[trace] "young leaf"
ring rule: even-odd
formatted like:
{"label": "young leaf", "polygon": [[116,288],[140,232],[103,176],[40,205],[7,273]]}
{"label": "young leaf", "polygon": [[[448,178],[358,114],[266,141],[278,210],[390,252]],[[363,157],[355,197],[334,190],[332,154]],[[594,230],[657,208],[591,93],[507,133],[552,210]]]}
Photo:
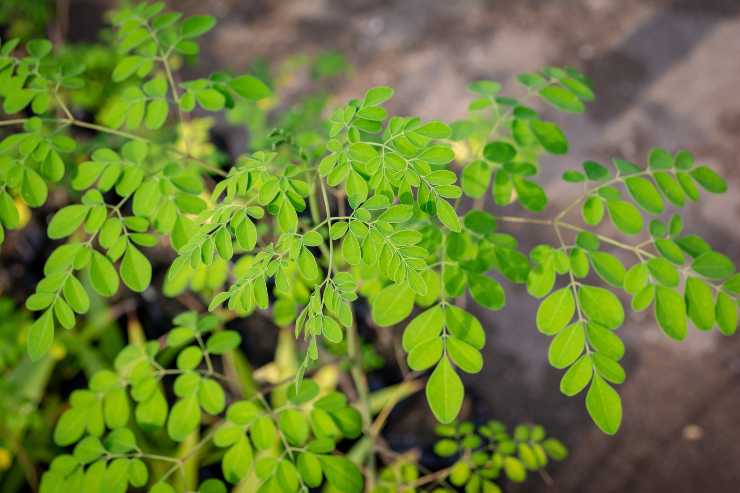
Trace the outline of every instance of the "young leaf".
{"label": "young leaf", "polygon": [[607,209],[612,222],[617,229],[627,235],[636,235],[640,233],[643,227],[643,217],[634,205],[628,202],[621,200],[607,200]]}
{"label": "young leaf", "polygon": [[324,474],[329,484],[342,493],[360,493],[363,488],[364,481],[361,473],[355,464],[343,457],[331,455],[319,455],[318,457]]}
{"label": "young leaf", "polygon": [[566,372],[561,379],[560,386],[561,393],[567,396],[573,396],[578,394],[587,386],[593,375],[593,367],[591,357],[587,354],[583,354]]}
{"label": "young leaf", "polygon": [[89,209],[86,205],[75,204],[64,207],[56,213],[49,224],[47,231],[49,238],[54,239],[59,239],[70,235],[81,225]]}
{"label": "young leaf", "polygon": [[372,299],[372,317],[374,322],[380,327],[388,327],[394,325],[407,317],[411,313],[414,303],[414,293],[408,285],[404,284],[393,284],[386,287]]}
{"label": "young leaf", "polygon": [[581,100],[575,95],[565,88],[553,85],[550,85],[540,90],[540,96],[557,109],[565,112],[580,113],[584,111],[585,107]]}
{"label": "young leaf", "polygon": [[120,266],[120,271],[124,284],[132,290],[138,292],[142,292],[149,286],[151,279],[151,265],[148,259],[133,245],[129,243]]}
{"label": "young leaf", "polygon": [[662,286],[657,286],[655,294],[655,317],[659,325],[667,335],[679,341],[684,339],[687,333],[686,316],[686,308],[683,298],[673,289]]}
{"label": "young leaf", "polygon": [[248,100],[255,101],[269,97],[272,93],[269,87],[260,80],[255,77],[248,75],[244,75],[231,79],[228,83],[229,87],[242,97]]}
{"label": "young leaf", "polygon": [[685,299],[687,314],[690,319],[699,330],[710,330],[714,324],[715,320],[715,303],[712,289],[708,284],[701,280],[693,277],[689,277],[686,282],[685,291]]}
{"label": "young leaf", "polygon": [[206,15],[196,15],[188,18],[184,21],[181,27],[181,36],[185,38],[192,38],[200,36],[211,30],[215,26],[216,22],[214,17]]}
{"label": "young leaf", "polygon": [[561,331],[554,337],[550,345],[548,353],[548,359],[551,365],[555,368],[561,369],[570,366],[581,354],[585,347],[585,331],[582,323],[575,323]]}
{"label": "young leaf", "polygon": [[119,281],[118,274],[110,261],[103,255],[97,251],[93,251],[90,266],[90,276],[92,285],[96,292],[103,296],[108,297],[112,296],[117,292],[119,285]]}
{"label": "young leaf", "polygon": [[613,293],[606,289],[598,287],[583,285],[578,289],[578,296],[581,308],[585,316],[591,320],[609,329],[615,329],[624,323],[624,310],[620,301]]}
{"label": "young leaf", "polygon": [[445,318],[445,314],[443,310],[439,305],[435,305],[417,316],[410,322],[404,331],[402,339],[402,346],[405,351],[409,352],[423,342],[438,337],[442,330]]}
{"label": "young leaf", "polygon": [[32,325],[28,336],[27,349],[31,360],[36,361],[46,354],[54,341],[54,320],[51,310],[46,310]]}
{"label": "young leaf", "polygon": [[610,435],[614,435],[620,427],[622,416],[622,411],[621,400],[617,392],[601,377],[598,374],[594,374],[586,399],[586,407],[592,419],[603,432]]}
{"label": "young leaf", "polygon": [[427,382],[426,389],[426,397],[432,411],[438,421],[442,423],[450,423],[456,418],[462,405],[464,394],[464,388],[462,382],[447,357],[443,357],[438,364]]}
{"label": "young leaf", "polygon": [[456,212],[450,203],[446,199],[440,198],[436,201],[437,217],[450,231],[459,232],[461,229],[460,222]]}
{"label": "young leaf", "polygon": [[575,303],[571,289],[568,286],[555,291],[548,296],[539,306],[536,317],[536,324],[539,331],[547,335],[554,335],[565,327],[571,320],[575,312]]}

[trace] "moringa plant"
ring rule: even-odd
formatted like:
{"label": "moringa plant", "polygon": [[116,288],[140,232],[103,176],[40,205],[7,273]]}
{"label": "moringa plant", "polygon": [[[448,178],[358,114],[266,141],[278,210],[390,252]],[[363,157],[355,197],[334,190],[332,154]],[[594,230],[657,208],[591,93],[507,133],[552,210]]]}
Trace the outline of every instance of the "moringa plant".
{"label": "moringa plant", "polygon": [[[146,341],[141,329],[128,332],[128,344],[82,388],[73,391],[52,435],[62,449],[41,479],[41,493],[63,491],[118,492],[145,487],[150,493],[247,491],[274,492],[322,491],[355,492],[435,491],[497,492],[500,477],[518,481],[567,455],[564,445],[536,425],[519,425],[510,434],[500,422],[457,422],[465,396],[461,375],[481,372],[487,332],[465,300],[492,311],[505,308],[507,284],[525,284],[529,294],[541,301],[532,325],[551,339],[548,362],[563,373],[559,388],[567,397],[584,393],[587,412],[603,433],[616,434],[623,415],[616,387],[627,377],[620,363],[626,349],[617,331],[625,322],[624,298],[634,311],[652,310],[659,328],[670,338],[683,340],[689,325],[730,335],[737,329],[740,279],[732,262],[697,235],[684,232],[679,210],[705,193],[725,193],[726,181],[687,151],[650,150],[645,166],[615,158],[610,167],[590,160],[562,175],[580,191],[574,201],[554,212],[537,177],[543,156],[568,154],[569,142],[560,127],[533,107],[542,103],[561,112],[580,113],[595,98],[590,81],[574,69],[549,67],[517,78],[527,93],[519,99],[500,95],[501,84],[483,80],[468,85],[473,95],[467,118],[450,123],[389,115],[384,105],[394,95],[390,87],[375,87],[322,117],[323,104],[295,111],[274,131],[261,131],[247,153],[233,158],[217,153],[195,114],[228,112],[231,121],[241,121],[275,101],[272,88],[254,75],[217,72],[206,78],[182,80],[174,67],[199,53],[198,38],[214,27],[214,18],[165,11],[163,3],[144,3],[112,13],[116,57],[103,103],[92,122],[75,104],[88,89],[85,68],[75,58],[57,56],[49,40],[4,40],[0,46],[0,99],[7,117],[0,124],[8,134],[0,143],[0,242],[18,227],[23,210],[45,206],[51,190],[65,204],[48,221],[47,236],[57,246],[44,263],[43,277],[24,304],[37,315],[26,336],[28,357],[45,361],[60,332],[73,339],[80,321],[100,300],[153,290],[151,252],[170,249],[172,257],[159,288],[169,297],[202,300],[207,310],[184,310],[161,337]],[[440,437],[433,449],[451,467],[428,472],[414,455],[393,451],[381,435],[395,404],[423,386]],[[265,383],[257,378],[241,349],[251,343],[239,322],[267,318],[281,329],[276,358],[282,368]],[[395,326],[401,342],[403,382],[371,393],[366,376],[379,356],[360,333],[389,333]],[[552,242],[525,251],[507,228],[511,223],[550,231]],[[337,372],[349,374],[352,384],[337,390]]]}

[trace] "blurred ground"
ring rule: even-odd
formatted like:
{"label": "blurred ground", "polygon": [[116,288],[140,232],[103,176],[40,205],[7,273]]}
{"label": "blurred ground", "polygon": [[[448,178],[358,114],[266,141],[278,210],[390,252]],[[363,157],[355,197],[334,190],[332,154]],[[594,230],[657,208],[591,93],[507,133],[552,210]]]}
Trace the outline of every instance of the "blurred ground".
{"label": "blurred ground", "polygon": [[[371,85],[387,84],[397,88],[392,111],[450,120],[464,115],[469,98],[464,87],[469,80],[487,78],[508,81],[507,88],[516,91],[511,76],[549,64],[570,64],[581,69],[594,80],[599,100],[583,117],[556,117],[572,140],[572,153],[565,159],[548,159],[543,172],[556,211],[577,191],[558,180],[564,168],[588,159],[605,161],[615,154],[642,163],[650,146],[685,147],[730,178],[730,192],[720,197],[704,196],[701,205],[687,208],[686,229],[704,234],[719,249],[740,262],[740,175],[736,158],[740,153],[740,0],[521,0],[517,1],[383,0],[199,0],[171,2],[180,10],[217,15],[221,22],[205,41],[204,69],[226,67],[242,69],[260,55],[276,61],[298,52],[338,51],[348,56],[355,69],[352,77],[339,88],[339,100],[360,95]],[[601,435],[589,421],[581,398],[566,399],[558,391],[559,372],[546,366],[547,339],[534,330],[536,303],[522,290],[510,290],[507,309],[494,314],[480,312],[489,335],[485,370],[467,382],[476,398],[469,415],[481,419],[496,417],[511,423],[525,419],[543,423],[573,448],[567,464],[554,470],[551,486],[539,481],[527,482],[526,491],[591,492],[740,492],[740,339],[694,333],[681,345],[662,336],[650,317],[632,317],[620,331],[627,343],[628,380],[620,389],[625,404],[623,428],[615,439]],[[418,405],[412,416],[400,413],[390,429],[389,442],[403,447],[428,436],[432,423]],[[527,229],[525,242],[532,244],[550,239],[550,231]],[[72,1],[72,13],[93,3]],[[74,14],[69,35],[75,36]]]}

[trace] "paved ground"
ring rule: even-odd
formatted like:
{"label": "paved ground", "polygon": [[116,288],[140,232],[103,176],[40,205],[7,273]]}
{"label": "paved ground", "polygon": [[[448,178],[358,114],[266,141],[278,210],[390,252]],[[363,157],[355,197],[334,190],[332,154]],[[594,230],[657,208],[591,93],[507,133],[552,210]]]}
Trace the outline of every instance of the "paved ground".
{"label": "paved ground", "polygon": [[[573,141],[573,152],[565,159],[547,160],[543,172],[556,207],[568,200],[574,190],[558,182],[563,168],[586,159],[606,160],[615,155],[642,162],[650,146],[685,147],[730,176],[730,192],[722,197],[709,197],[687,212],[687,229],[707,235],[718,248],[740,261],[740,175],[736,158],[740,153],[740,63],[740,3],[736,0],[566,0],[554,1],[344,0],[259,1],[209,0],[209,10],[222,20],[209,39],[208,65],[242,68],[261,55],[275,60],[300,51],[337,50],[347,55],[355,67],[353,77],[339,88],[341,99],[362,94],[369,85],[388,84],[398,88],[393,111],[447,119],[463,116],[468,99],[463,86],[474,78],[491,78],[510,82],[513,74],[551,64],[572,64],[594,79],[599,101],[584,117],[558,118]],[[620,388],[625,404],[624,424],[617,438],[606,438],[590,425],[580,398],[566,399],[557,392],[559,373],[546,365],[547,340],[535,331],[532,317],[537,304],[522,291],[510,290],[510,304],[503,313],[483,314],[490,337],[484,372],[468,381],[477,402],[469,411],[473,416],[542,422],[572,445],[572,455],[566,466],[554,470],[554,485],[527,483],[526,491],[593,492],[737,492],[740,488],[740,339],[693,333],[683,345],[663,338],[650,317],[632,317],[620,331],[628,346],[628,381]],[[414,415],[398,420],[389,439],[398,444],[408,443],[427,433],[430,423]],[[547,239],[547,233],[527,229],[528,244]],[[189,0],[177,4],[193,11],[202,11],[203,3]]]}

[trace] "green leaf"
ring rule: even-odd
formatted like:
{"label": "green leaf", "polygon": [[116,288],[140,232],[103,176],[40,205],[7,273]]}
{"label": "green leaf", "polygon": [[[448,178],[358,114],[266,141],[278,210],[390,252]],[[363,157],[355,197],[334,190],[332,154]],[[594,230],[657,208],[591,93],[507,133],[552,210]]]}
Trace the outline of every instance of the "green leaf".
{"label": "green leaf", "polygon": [[486,212],[476,210],[472,210],[467,212],[464,218],[464,224],[467,229],[484,236],[494,232],[497,226],[496,219],[490,214]]}
{"label": "green leaf", "polygon": [[29,331],[27,345],[28,353],[32,361],[37,361],[48,352],[54,340],[54,322],[53,315],[51,310],[47,310],[33,323]]}
{"label": "green leaf", "polygon": [[147,105],[145,120],[145,126],[149,129],[159,129],[166,122],[169,110],[169,106],[166,100],[162,99],[155,99]]}
{"label": "green leaf", "polygon": [[250,436],[255,447],[260,450],[266,450],[272,447],[277,439],[278,435],[273,420],[270,416],[264,415],[259,418],[254,422],[250,431]]}
{"label": "green leaf", "polygon": [[103,255],[97,251],[93,251],[90,264],[90,276],[93,289],[99,294],[106,297],[112,296],[117,292],[119,285],[119,279],[118,274],[110,261]]}
{"label": "green leaf", "polygon": [[532,181],[524,179],[519,176],[513,176],[513,183],[517,194],[519,202],[527,209],[534,212],[540,212],[544,210],[548,202],[546,194],[540,185]]}
{"label": "green leaf", "polygon": [[647,284],[649,280],[649,271],[647,267],[644,263],[637,263],[630,268],[626,273],[624,279],[624,290],[633,295],[643,289]]}
{"label": "green leaf", "polygon": [[468,373],[474,374],[480,372],[483,365],[483,361],[481,353],[475,348],[469,344],[453,336],[451,336],[446,339],[446,346],[447,354],[452,361],[456,365],[462,370]]}
{"label": "green leaf", "polygon": [[100,441],[97,437],[87,436],[80,441],[74,448],[74,457],[82,463],[85,464],[93,462],[99,457],[106,452],[105,449]]}
{"label": "green leaf", "polygon": [[164,482],[157,482],[149,491],[149,493],[175,493],[175,489],[171,486],[168,484]]}
{"label": "green leaf", "polygon": [[27,50],[30,56],[41,59],[50,53],[53,47],[52,43],[46,39],[34,39],[29,41],[26,45]]}
{"label": "green leaf", "polygon": [[738,323],[738,306],[736,301],[724,292],[720,291],[717,296],[717,300],[715,308],[715,318],[720,331],[723,335],[731,335],[736,332]]}
{"label": "green leaf", "polygon": [[623,200],[607,200],[607,209],[612,222],[616,228],[626,235],[636,235],[640,233],[643,227],[643,218],[637,208],[632,204]]}
{"label": "green leaf", "polygon": [[181,442],[185,440],[189,434],[193,432],[198,426],[200,422],[201,413],[198,401],[198,397],[196,393],[191,393],[186,396],[175,403],[171,410],[167,424],[167,432],[170,438],[177,442]]}
{"label": "green leaf", "polygon": [[27,204],[31,207],[39,207],[47,200],[48,188],[45,181],[32,169],[25,169],[21,186],[21,196],[26,204]]}
{"label": "green leaf", "polygon": [[83,314],[89,310],[90,304],[89,296],[81,283],[74,275],[70,275],[65,282],[63,289],[64,298],[70,306],[76,313]]}
{"label": "green leaf", "polygon": [[288,409],[280,413],[278,421],[279,427],[281,431],[285,436],[289,443],[295,446],[303,446],[308,438],[309,434],[309,424],[307,418],[302,412],[295,409]]}
{"label": "green leaf", "polygon": [[503,288],[499,282],[487,276],[478,275],[469,277],[469,285],[471,294],[474,300],[480,305],[492,310],[499,310],[505,306],[505,294]]}
{"label": "green leaf", "polygon": [[415,129],[415,132],[430,138],[439,139],[445,139],[450,137],[451,131],[450,127],[446,124],[440,121],[433,120],[426,123],[419,127]]}
{"label": "green leaf", "polygon": [[615,329],[624,323],[624,310],[620,301],[612,292],[606,289],[598,287],[584,285],[579,288],[578,293],[579,302],[585,316],[591,320],[609,329]]}
{"label": "green leaf", "polygon": [[503,459],[504,471],[508,479],[514,482],[520,483],[525,481],[526,477],[526,469],[523,463],[514,457],[508,456]]}
{"label": "green leaf", "polygon": [[82,410],[75,408],[70,408],[63,413],[58,421],[54,430],[54,443],[60,446],[67,446],[78,441],[83,435],[86,425],[87,414]]}
{"label": "green leaf", "polygon": [[588,323],[587,328],[588,340],[593,349],[607,357],[615,360],[619,360],[624,356],[625,348],[624,344],[618,336],[613,332],[595,323]]}
{"label": "green leaf", "polygon": [[594,353],[592,356],[594,367],[597,373],[606,380],[612,383],[619,384],[625,383],[626,373],[619,363],[599,353]]}
{"label": "green leaf", "polygon": [[539,306],[536,317],[536,324],[539,331],[547,335],[551,335],[555,334],[564,328],[571,320],[575,312],[575,303],[571,289],[568,286],[555,291],[548,296]]}
{"label": "green leaf", "polygon": [[423,371],[435,365],[441,359],[444,349],[444,344],[442,339],[436,336],[415,345],[408,353],[407,358],[408,366],[415,371]]}
{"label": "green leaf", "polygon": [[393,96],[394,92],[392,88],[384,86],[380,86],[369,89],[364,97],[363,106],[376,106],[388,100]]}
{"label": "green leaf", "polygon": [[298,471],[304,483],[308,486],[314,488],[319,486],[322,481],[322,471],[321,464],[317,455],[310,452],[303,452],[298,454],[296,465]]}
{"label": "green leaf", "polygon": [[319,460],[323,471],[329,484],[342,493],[361,493],[364,483],[362,475],[356,465],[346,458],[332,455],[318,455]]}
{"label": "green leaf", "polygon": [[111,77],[114,82],[121,82],[127,79],[135,73],[140,67],[146,63],[146,59],[144,57],[136,55],[130,55],[132,56],[127,56],[120,60],[114,69]]}
{"label": "green leaf", "polygon": [[553,265],[553,261],[549,261],[544,264],[530,270],[527,281],[527,290],[530,295],[537,298],[541,298],[547,295],[553,288],[555,281],[555,269]]}
{"label": "green leaf", "polygon": [[692,264],[692,270],[707,278],[721,280],[726,278],[735,273],[735,266],[729,258],[717,252],[711,251],[702,254],[696,258]]}
{"label": "green leaf", "polygon": [[621,400],[617,392],[601,377],[597,373],[593,377],[586,399],[586,407],[591,417],[598,427],[605,433],[609,435],[614,435],[620,427],[622,416],[622,411]]}
{"label": "green leaf", "polygon": [[462,405],[464,394],[464,388],[462,382],[447,357],[443,357],[435,368],[427,382],[426,389],[426,397],[432,411],[437,420],[442,423],[451,423],[457,416]]}
{"label": "green leaf", "polygon": [[389,327],[401,321],[410,315],[414,304],[414,292],[407,284],[393,284],[386,287],[375,296],[372,301],[372,316],[374,323],[380,327]]}
{"label": "green leaf", "polygon": [[461,182],[463,190],[466,196],[473,198],[480,198],[484,196],[490,185],[492,170],[490,165],[484,161],[477,160],[470,163],[463,169]]}
{"label": "green leaf", "polygon": [[467,87],[468,90],[472,92],[477,93],[483,96],[494,96],[501,90],[501,86],[498,82],[487,80],[479,80],[470,83]]}
{"label": "green leaf", "polygon": [[104,398],[104,419],[107,426],[112,429],[120,428],[126,425],[129,419],[129,404],[127,395],[124,390],[119,388],[107,392]]}
{"label": "green leaf", "polygon": [[222,459],[222,469],[225,480],[233,484],[237,483],[246,477],[252,467],[253,459],[253,453],[251,445],[246,436],[242,435],[236,443],[227,450]]}
{"label": "green leaf", "polygon": [[142,292],[150,285],[152,272],[151,265],[148,259],[133,245],[129,244],[123,257],[120,267],[120,271],[121,277],[125,285],[135,292]]}
{"label": "green leaf", "polygon": [[659,171],[654,173],[653,175],[658,187],[668,200],[674,205],[682,208],[685,203],[685,194],[682,187],[674,177],[668,172]]}
{"label": "green leaf", "polygon": [[225,394],[223,389],[219,383],[211,379],[205,378],[201,380],[198,390],[198,397],[201,407],[207,412],[212,415],[216,415],[221,413],[225,406]]}
{"label": "green leaf", "polygon": [[625,184],[630,194],[637,203],[646,211],[653,214],[660,214],[664,209],[664,203],[661,196],[655,187],[650,181],[643,177],[634,176],[625,179]]}
{"label": "green leaf", "polygon": [[557,109],[566,112],[580,113],[584,111],[585,107],[581,100],[575,95],[565,88],[553,85],[550,85],[540,90],[540,96]]}
{"label": "green leaf", "polygon": [[483,155],[487,160],[498,163],[506,163],[512,160],[516,155],[516,148],[509,143],[504,141],[495,141],[487,143],[483,149]]}
{"label": "green leaf", "polygon": [[552,154],[567,154],[569,146],[567,139],[561,129],[555,124],[551,122],[546,122],[538,120],[531,120],[530,126],[537,139],[545,150]]}
{"label": "green leaf", "polygon": [[594,226],[600,224],[604,215],[604,210],[603,199],[600,197],[595,195],[589,197],[584,203],[582,209],[582,216],[585,223]]}
{"label": "green leaf", "polygon": [[563,376],[560,383],[560,392],[567,396],[574,396],[581,392],[588,384],[592,380],[593,368],[590,356],[585,354],[579,358],[577,362],[573,364]]}
{"label": "green leaf", "polygon": [[561,369],[570,366],[583,353],[585,346],[585,331],[582,323],[574,323],[561,331],[554,337],[549,347],[548,355],[548,359],[551,365],[555,368]]}
{"label": "green leaf", "polygon": [[295,209],[289,200],[284,200],[279,210],[278,217],[278,222],[280,227],[283,232],[295,232],[298,224],[298,218]]}
{"label": "green leaf", "polygon": [[594,181],[600,181],[605,179],[609,177],[610,173],[608,168],[601,164],[597,162],[593,161],[586,161],[581,164],[589,180]]}
{"label": "green leaf", "polygon": [[320,272],[315,258],[308,248],[303,247],[298,258],[298,265],[302,275],[308,280],[316,280],[319,276]]}
{"label": "green leaf", "polygon": [[716,193],[717,194],[727,192],[727,183],[723,178],[710,168],[706,166],[700,166],[693,169],[689,172],[692,178],[706,190],[712,193]]}
{"label": "green leaf", "polygon": [[9,229],[14,229],[18,226],[20,217],[14,201],[10,195],[4,189],[0,194],[0,224],[4,224]]}
{"label": "green leaf", "polygon": [[685,291],[685,300],[688,317],[699,330],[710,330],[714,324],[715,320],[715,303],[712,288],[705,282],[699,279],[693,277],[689,277],[686,282]]}
{"label": "green leaf", "polygon": [[681,249],[675,241],[661,238],[654,240],[654,244],[659,253],[668,260],[677,265],[683,265],[685,261],[685,257]]}
{"label": "green leaf", "polygon": [[433,307],[428,309],[417,316],[408,324],[403,333],[402,342],[403,349],[408,353],[417,346],[425,341],[436,338],[440,335],[445,318],[445,314],[443,310],[438,304]]}
{"label": "green leaf", "polygon": [[195,93],[196,100],[201,107],[209,111],[218,111],[224,108],[226,101],[224,95],[216,89],[204,89]]}
{"label": "green leaf", "polygon": [[669,287],[677,287],[680,281],[680,275],[676,267],[669,261],[663,258],[656,257],[649,260],[647,264],[650,273],[657,282]]}
{"label": "green leaf", "polygon": [[501,206],[508,205],[513,199],[513,182],[509,174],[505,170],[500,170],[495,173],[494,184],[491,191],[493,197],[496,204]]}
{"label": "green leaf", "polygon": [[673,157],[665,149],[659,148],[654,148],[650,150],[648,158],[648,162],[651,169],[669,169],[673,167]]}
{"label": "green leaf", "polygon": [[568,455],[568,451],[564,444],[558,440],[553,438],[548,438],[541,443],[546,452],[548,456],[555,460],[560,461],[565,460]]}
{"label": "green leaf", "polygon": [[343,339],[343,333],[341,328],[339,324],[331,317],[323,317],[322,335],[330,342],[335,343],[340,343]]}
{"label": "green leaf", "polygon": [[266,84],[257,78],[249,75],[244,75],[231,79],[228,83],[229,87],[242,97],[251,101],[256,101],[271,96],[272,92]]}
{"label": "green leaf", "polygon": [[456,337],[466,342],[475,348],[479,350],[483,348],[485,344],[485,333],[478,319],[469,312],[459,307],[452,305],[446,305],[445,309],[445,319],[448,330]]}
{"label": "green leaf", "polygon": [[622,288],[624,281],[625,273],[625,269],[620,260],[614,255],[604,252],[593,252],[589,254],[595,270],[602,279],[609,284],[615,287]]}
{"label": "green leaf", "polygon": [[206,347],[209,352],[213,354],[223,354],[239,346],[241,341],[241,337],[238,332],[227,330],[226,331],[222,331],[215,334],[210,337],[207,342]]}
{"label": "green leaf", "polygon": [[184,38],[192,38],[200,36],[211,30],[215,26],[216,22],[215,18],[213,16],[205,15],[196,15],[188,18],[182,23],[181,30],[181,36]]}
{"label": "green leaf", "polygon": [[457,232],[461,230],[460,222],[456,212],[452,205],[446,200],[440,197],[436,200],[437,217],[446,227],[452,231]]}
{"label": "green leaf", "polygon": [[76,204],[64,207],[56,213],[49,224],[47,231],[49,238],[54,239],[59,239],[70,235],[81,225],[89,209],[88,206]]}
{"label": "green leaf", "polygon": [[673,289],[662,286],[656,286],[654,315],[659,325],[668,336],[680,341],[684,339],[687,331],[686,314],[686,309],[684,301],[680,294]]}

